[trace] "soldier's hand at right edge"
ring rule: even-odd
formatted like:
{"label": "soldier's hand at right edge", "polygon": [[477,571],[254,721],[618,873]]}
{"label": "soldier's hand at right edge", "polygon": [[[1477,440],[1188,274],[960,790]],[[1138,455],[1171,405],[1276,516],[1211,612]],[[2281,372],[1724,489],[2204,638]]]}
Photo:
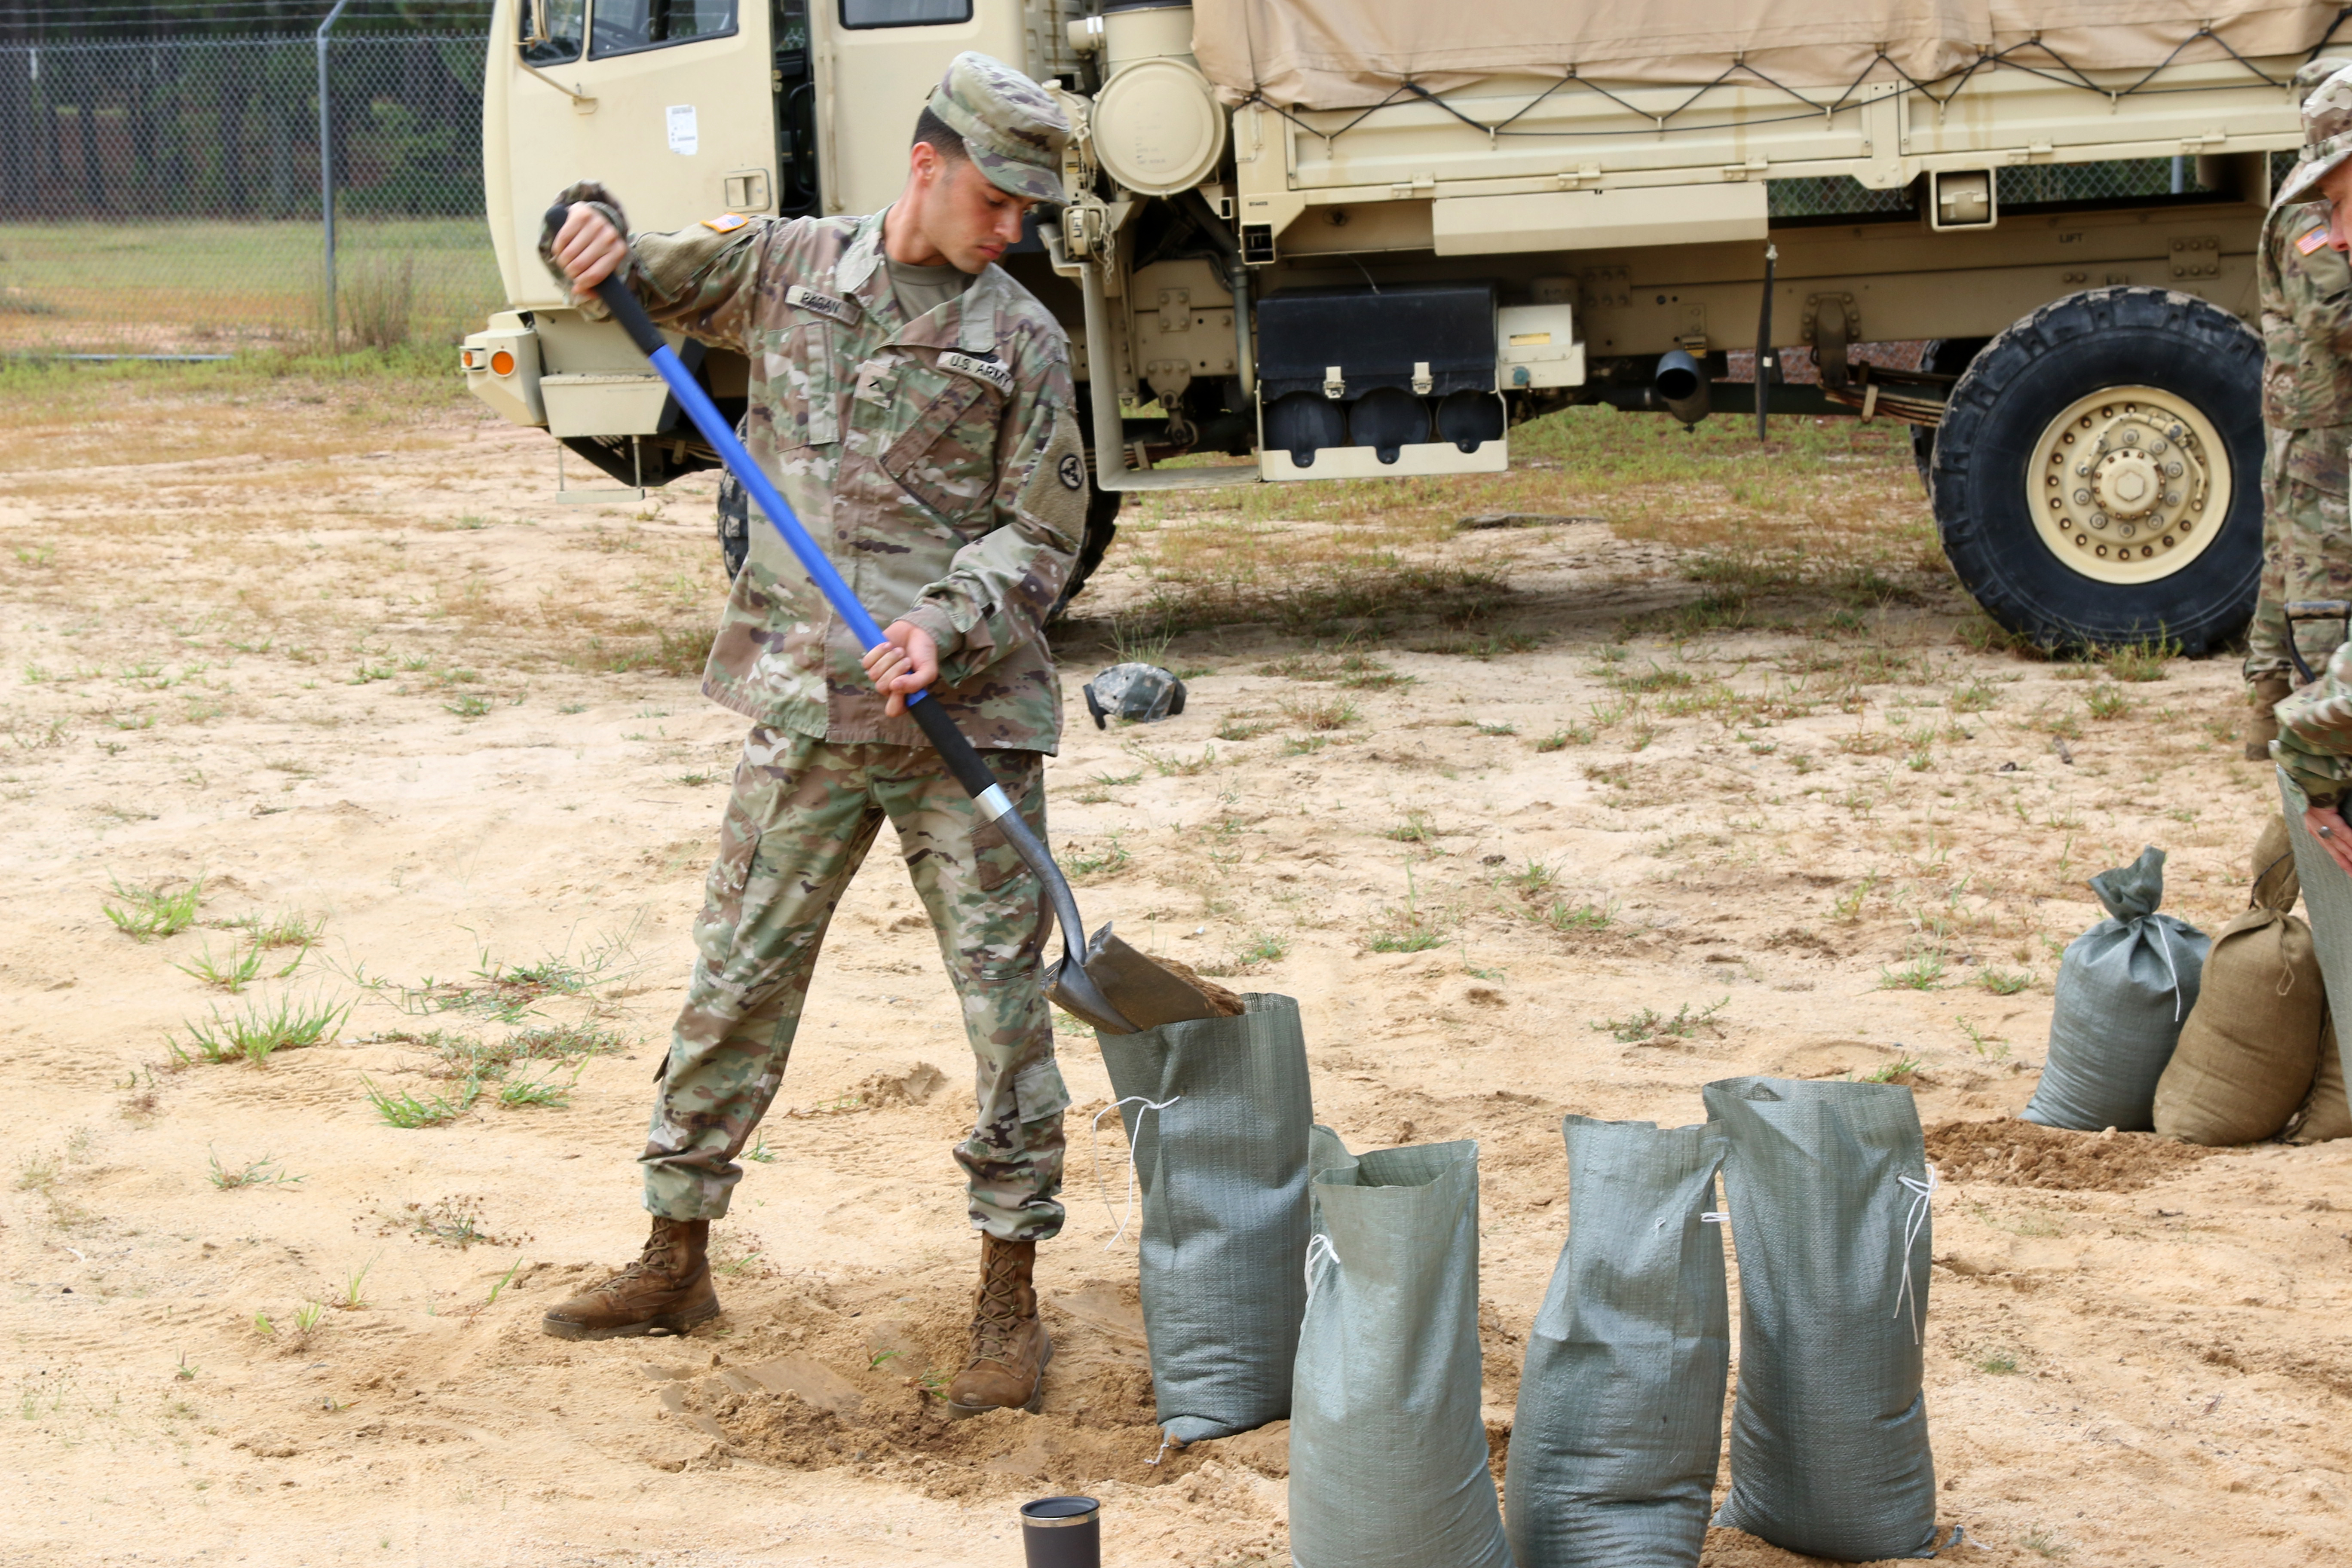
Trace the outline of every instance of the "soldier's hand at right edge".
{"label": "soldier's hand at right edge", "polygon": [[573,204],[552,246],[554,258],[579,292],[590,291],[621,267],[627,258],[627,240],[602,215],[587,204]]}

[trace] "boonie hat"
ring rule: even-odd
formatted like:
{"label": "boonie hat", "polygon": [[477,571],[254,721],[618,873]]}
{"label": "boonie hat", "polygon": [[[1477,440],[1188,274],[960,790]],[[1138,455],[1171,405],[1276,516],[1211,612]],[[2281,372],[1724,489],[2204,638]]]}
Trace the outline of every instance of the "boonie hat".
{"label": "boonie hat", "polygon": [[2303,110],[2305,139],[2299,161],[2282,185],[2273,205],[2308,199],[2320,179],[2352,156],[2352,66],[2328,76],[2305,100]]}
{"label": "boonie hat", "polygon": [[1045,203],[1060,203],[1065,195],[1059,172],[1061,155],[1072,132],[1069,122],[1055,101],[1027,76],[990,57],[969,51],[957,56],[928,102],[930,111],[964,139],[971,160],[994,185],[1013,195]]}

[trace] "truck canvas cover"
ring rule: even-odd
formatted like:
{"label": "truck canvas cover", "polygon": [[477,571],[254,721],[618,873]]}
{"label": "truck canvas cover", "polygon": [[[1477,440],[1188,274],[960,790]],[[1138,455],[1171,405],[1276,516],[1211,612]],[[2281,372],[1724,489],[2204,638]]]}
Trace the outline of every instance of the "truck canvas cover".
{"label": "truck canvas cover", "polygon": [[1695,85],[1761,77],[1788,88],[1838,89],[1865,78],[1892,81],[1899,71],[1922,83],[1953,76],[1982,59],[2044,72],[2150,70],[2163,65],[2306,53],[2324,42],[2343,9],[2335,0],[1486,0],[1475,5],[1432,5],[1425,0],[1195,0],[1195,51],[1200,66],[1230,104],[1258,99],[1286,109],[1331,110],[1367,107],[1420,89],[1439,93],[1493,76],[1583,77],[1617,83]]}

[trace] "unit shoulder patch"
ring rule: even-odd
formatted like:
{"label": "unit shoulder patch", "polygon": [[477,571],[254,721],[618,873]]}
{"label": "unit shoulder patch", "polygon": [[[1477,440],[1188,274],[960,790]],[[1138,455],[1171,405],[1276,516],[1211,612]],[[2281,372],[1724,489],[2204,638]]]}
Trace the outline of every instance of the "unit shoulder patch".
{"label": "unit shoulder patch", "polygon": [[1009,395],[1013,389],[1013,376],[1010,367],[992,357],[984,358],[956,351],[949,351],[941,354],[938,363],[941,369],[977,379]]}
{"label": "unit shoulder patch", "polygon": [[2314,228],[2295,241],[2295,248],[2302,256],[2310,257],[2328,243],[2328,230],[2326,226],[2323,225]]}
{"label": "unit shoulder patch", "polygon": [[845,324],[855,324],[856,318],[856,309],[843,299],[798,285],[793,285],[787,289],[785,299],[788,305],[811,310]]}
{"label": "unit shoulder patch", "polygon": [[710,219],[703,220],[703,226],[719,234],[730,233],[746,226],[750,219],[740,214],[728,213]]}

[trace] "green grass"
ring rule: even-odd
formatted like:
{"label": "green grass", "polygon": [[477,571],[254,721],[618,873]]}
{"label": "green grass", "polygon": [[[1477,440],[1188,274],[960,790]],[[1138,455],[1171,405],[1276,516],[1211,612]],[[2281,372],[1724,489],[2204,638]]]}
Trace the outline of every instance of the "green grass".
{"label": "green grass", "polygon": [[2085,694],[2085,706],[2092,719],[2099,721],[2108,721],[2127,717],[2135,705],[2120,687],[2110,684],[2102,684],[2095,687]]}
{"label": "green grass", "polygon": [[1438,837],[1437,831],[1429,825],[1425,814],[1416,811],[1409,814],[1405,821],[1385,830],[1382,837],[1394,841],[1424,844],[1434,843]]}
{"label": "green grass", "polygon": [[267,1154],[236,1170],[222,1165],[216,1152],[208,1151],[209,1160],[208,1181],[217,1190],[231,1190],[251,1186],[289,1185],[298,1184],[306,1179],[303,1175],[286,1173],[277,1161]]}
{"label": "green grass", "polygon": [[1081,881],[1110,876],[1126,868],[1131,858],[1121,843],[1122,830],[1114,829],[1108,834],[1107,845],[1097,850],[1080,852],[1066,848],[1059,860],[1066,875],[1074,880]]}
{"label": "green grass", "polygon": [[1555,900],[1539,916],[1541,923],[1555,931],[1570,934],[1605,930],[1614,923],[1614,906],[1587,902],[1572,905],[1562,900]]}
{"label": "green grass", "polygon": [[1592,1030],[1610,1033],[1618,1042],[1632,1044],[1662,1037],[1687,1037],[1727,1005],[1727,995],[1694,1014],[1688,1003],[1684,1003],[1671,1018],[1647,1006],[1626,1018],[1592,1020],[1590,1025]]}
{"label": "green grass", "polygon": [[1977,1370],[1990,1375],[2013,1375],[2019,1371],[2019,1363],[2014,1356],[2003,1354],[1984,1358],[1976,1363]]}
{"label": "green grass", "polygon": [[208,984],[219,987],[232,994],[240,994],[257,975],[264,957],[263,950],[257,946],[246,948],[240,955],[232,948],[232,957],[225,961],[215,960],[207,942],[199,955],[188,962],[175,964],[175,968]]}
{"label": "green grass", "polygon": [[1945,960],[1939,953],[1925,953],[1898,967],[1881,967],[1878,989],[1908,989],[1924,992],[1940,989],[1946,968]]}
{"label": "green grass", "polygon": [[424,1100],[406,1090],[386,1093],[363,1077],[362,1083],[369,1101],[384,1123],[397,1129],[413,1130],[440,1126],[457,1120],[470,1110],[480,1096],[482,1087],[478,1079],[467,1079],[456,1100],[437,1096]]}
{"label": "green grass", "polygon": [[184,1046],[177,1037],[166,1037],[174,1059],[218,1064],[240,1059],[260,1068],[278,1051],[312,1047],[333,1037],[350,1013],[352,1004],[333,1005],[321,1000],[301,1001],[283,995],[273,1005],[255,1001],[227,1016],[215,1008],[207,1019],[184,1024],[187,1037]]}
{"label": "green grass", "polygon": [[1979,978],[1979,982],[1987,991],[1998,995],[2011,995],[2022,992],[2031,983],[2032,975],[2022,973],[1987,969]]}
{"label": "green grass", "polygon": [[425,1050],[433,1060],[425,1070],[431,1076],[446,1079],[504,1081],[520,1063],[543,1063],[578,1067],[591,1058],[617,1054],[635,1043],[631,1037],[614,1030],[586,1024],[556,1024],[518,1029],[497,1040],[440,1028],[421,1034],[404,1032],[383,1037]]}
{"label": "green grass", "polygon": [[127,887],[117,879],[110,878],[113,899],[101,901],[102,911],[117,930],[142,942],[175,935],[194,923],[202,900],[203,879],[199,877],[184,888],[165,892],[159,885],[142,888]]}
{"label": "green grass", "polygon": [[1920,1058],[1903,1055],[1864,1076],[1860,1081],[1879,1084],[1892,1083],[1898,1079],[1916,1076],[1924,1064]]}
{"label": "green grass", "polygon": [[568,1108],[576,1080],[576,1075],[572,1083],[559,1084],[550,1079],[520,1079],[503,1084],[498,1098],[502,1105],[517,1108],[532,1107],[556,1109]]}
{"label": "green grass", "polygon": [[[17,290],[18,310],[0,319],[0,350],[61,349],[80,352],[315,352],[320,333],[322,269],[315,214],[291,221],[205,222],[157,217],[135,223],[27,222],[0,224],[0,281]],[[504,300],[494,254],[479,218],[388,218],[344,216],[338,228],[341,303],[349,345],[351,326],[402,317],[413,344],[436,349],[443,378],[455,384],[445,345],[479,324]]]}

